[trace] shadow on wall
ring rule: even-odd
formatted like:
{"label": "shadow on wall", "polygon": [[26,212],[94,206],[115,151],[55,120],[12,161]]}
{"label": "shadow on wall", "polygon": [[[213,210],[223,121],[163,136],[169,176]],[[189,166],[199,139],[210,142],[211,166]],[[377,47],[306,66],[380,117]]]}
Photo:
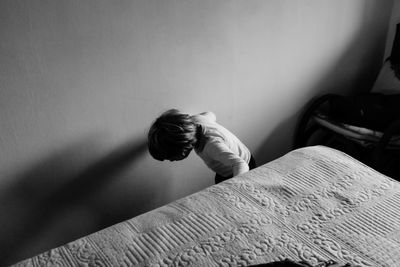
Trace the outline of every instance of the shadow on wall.
{"label": "shadow on wall", "polygon": [[[137,210],[133,209],[115,209],[117,214],[102,210],[101,200],[97,196],[111,183],[115,183],[115,179],[122,179],[121,175],[141,158],[147,150],[147,144],[145,140],[138,140],[127,142],[91,165],[79,173],[73,173],[71,166],[80,159],[75,157],[82,151],[95,143],[92,139],[91,142],[83,142],[50,156],[14,179],[15,183],[5,192],[1,194],[0,202],[2,213],[0,220],[0,235],[2,239],[0,246],[0,265],[3,266],[36,254],[51,248],[56,244],[60,245],[104,228],[121,221],[137,215]],[[55,227],[53,241],[45,240],[40,244],[41,234]],[[143,199],[134,199],[139,203],[147,200],[139,192],[137,196]],[[25,247],[33,242],[34,249]],[[135,188],[132,188],[132,193],[135,197]],[[131,172],[128,178],[133,179]],[[39,249],[41,251],[28,251],[30,250]],[[62,224],[56,222],[63,219]],[[121,203],[113,203],[118,206]],[[110,196],[109,202],[113,201]]]}
{"label": "shadow on wall", "polygon": [[[283,120],[270,134],[255,153],[258,165],[261,165],[283,155],[293,149],[293,142],[300,116],[308,106],[309,100],[327,93],[336,93],[346,95],[358,94],[370,91],[382,65],[387,31],[387,26],[384,20],[389,20],[391,12],[392,2],[370,1],[370,10],[381,10],[381,12],[370,14],[368,19],[364,16],[359,30],[352,40],[349,40],[349,44],[342,54],[336,61],[332,63],[330,68],[319,80],[315,82],[315,85],[304,91],[304,99],[297,100],[303,104],[300,110],[293,113],[293,115]],[[375,28],[377,24],[382,25],[380,30],[370,30]]]}
{"label": "shadow on wall", "polygon": [[[293,116],[283,120],[271,131],[269,135],[264,141],[255,154],[256,155],[257,165],[260,166],[277,158],[284,155],[287,152],[291,150],[291,144],[286,141],[291,140],[293,131],[292,126],[296,124],[297,116]],[[275,144],[279,144],[278,146]]]}

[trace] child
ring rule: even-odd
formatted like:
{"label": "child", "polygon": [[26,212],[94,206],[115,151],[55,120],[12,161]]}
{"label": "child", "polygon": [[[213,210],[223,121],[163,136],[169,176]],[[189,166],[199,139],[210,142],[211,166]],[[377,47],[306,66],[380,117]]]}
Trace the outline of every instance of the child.
{"label": "child", "polygon": [[172,161],[181,160],[187,157],[193,149],[209,168],[216,172],[215,183],[218,183],[237,175],[244,173],[256,167],[256,163],[249,150],[237,137],[225,128],[217,123],[215,114],[211,112],[205,112],[192,116],[182,113],[176,109],[172,109],[165,112],[155,120],[150,129],[148,135],[148,145],[149,151],[153,158],[160,160],[168,160]]}

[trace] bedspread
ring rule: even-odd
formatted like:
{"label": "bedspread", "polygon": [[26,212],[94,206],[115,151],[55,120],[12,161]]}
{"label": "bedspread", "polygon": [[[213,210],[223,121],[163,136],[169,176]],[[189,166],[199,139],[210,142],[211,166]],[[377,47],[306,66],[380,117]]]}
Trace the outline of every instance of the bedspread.
{"label": "bedspread", "polygon": [[203,266],[245,266],[284,259],[303,260],[313,264],[330,259],[343,263],[349,262],[357,266],[400,266],[400,183],[375,171],[343,153],[323,146],[315,146],[295,150],[278,159],[237,177],[161,207],[16,264],[16,266]]}

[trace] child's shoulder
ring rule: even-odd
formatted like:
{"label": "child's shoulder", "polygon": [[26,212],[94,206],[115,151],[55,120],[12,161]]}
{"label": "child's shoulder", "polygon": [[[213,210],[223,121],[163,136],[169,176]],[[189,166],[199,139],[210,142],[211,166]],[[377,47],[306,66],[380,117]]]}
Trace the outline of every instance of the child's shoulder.
{"label": "child's shoulder", "polygon": [[197,122],[200,123],[209,123],[216,122],[216,116],[213,112],[209,111],[205,112],[203,112],[192,116],[192,119]]}

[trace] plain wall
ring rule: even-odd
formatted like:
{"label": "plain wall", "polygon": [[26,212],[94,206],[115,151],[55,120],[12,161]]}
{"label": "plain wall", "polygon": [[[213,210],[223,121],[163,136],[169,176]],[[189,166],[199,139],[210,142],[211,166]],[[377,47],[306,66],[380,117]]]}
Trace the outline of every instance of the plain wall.
{"label": "plain wall", "polygon": [[197,191],[213,184],[213,174],[194,154],[182,162],[157,162],[148,155],[145,142],[148,128],[155,117],[165,110],[174,107],[190,113],[210,110],[215,112],[220,123],[232,131],[251,149],[260,165],[290,151],[294,128],[304,106],[312,97],[328,92],[351,93],[369,90],[381,66],[389,20],[393,1],[371,0],[248,0],[168,0],[109,1],[101,0],[1,0],[0,8],[0,262],[14,262],[75,239]]}

